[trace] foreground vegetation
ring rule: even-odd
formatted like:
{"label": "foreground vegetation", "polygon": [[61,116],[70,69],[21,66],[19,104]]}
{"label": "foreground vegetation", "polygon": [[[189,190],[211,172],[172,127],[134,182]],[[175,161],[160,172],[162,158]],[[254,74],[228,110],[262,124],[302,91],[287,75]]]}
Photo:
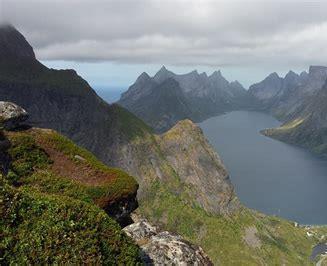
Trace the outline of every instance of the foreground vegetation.
{"label": "foreground vegetation", "polygon": [[309,265],[313,264],[309,259],[313,245],[319,242],[319,232],[312,237],[308,237],[304,228],[296,227],[292,222],[271,216],[267,216],[243,207],[240,211],[230,216],[215,216],[209,215],[200,208],[195,206],[191,207],[183,196],[174,194],[166,185],[163,185],[158,182],[154,182],[147,194],[149,196],[140,203],[140,212],[155,223],[160,225],[165,229],[181,234],[189,240],[202,246],[214,263],[222,265]]}
{"label": "foreground vegetation", "polygon": [[[26,131],[5,133],[13,145],[9,150],[12,160],[10,171],[6,177],[0,176],[0,264],[99,264],[115,264],[128,265],[140,264],[138,247],[122,232],[121,227],[100,208],[102,204],[107,204],[137,192],[137,184],[134,179],[122,171],[106,167],[92,155],[53,131],[32,129]],[[74,167],[82,169],[85,177],[93,176],[92,183],[88,183],[83,179],[77,179],[71,174]],[[58,155],[66,161],[65,165],[70,167],[58,170],[56,166]],[[97,177],[102,177],[98,181]]]}

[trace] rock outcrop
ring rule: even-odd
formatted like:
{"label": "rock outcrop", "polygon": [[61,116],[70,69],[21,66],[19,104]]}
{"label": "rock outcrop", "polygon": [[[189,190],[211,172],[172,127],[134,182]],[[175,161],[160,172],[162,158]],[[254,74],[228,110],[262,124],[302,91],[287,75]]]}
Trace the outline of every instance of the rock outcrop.
{"label": "rock outcrop", "polygon": [[184,120],[179,122],[171,129],[159,137],[159,143],[162,152],[171,166],[184,184],[189,185],[193,187],[192,198],[195,198],[197,203],[204,209],[211,213],[220,213],[229,212],[231,213],[239,207],[239,203],[235,196],[234,190],[229,178],[228,172],[222,162],[218,155],[210,145],[204,136],[202,130],[190,120]]}
{"label": "rock outcrop", "polygon": [[22,122],[26,121],[28,117],[28,114],[24,109],[17,105],[13,103],[0,101],[0,122],[4,128],[4,129],[9,130],[15,129],[16,128],[20,126]]}
{"label": "rock outcrop", "polygon": [[164,231],[160,232],[156,227],[150,224],[145,220],[143,219],[128,226],[123,229],[127,235],[133,239],[140,247],[142,251],[141,253],[141,257],[146,265],[213,265],[208,256],[204,252],[201,247],[192,244],[184,239],[179,235]]}
{"label": "rock outcrop", "polygon": [[249,107],[250,103],[252,99],[242,85],[238,82],[228,82],[222,75],[220,71],[215,71],[210,77],[205,73],[199,74],[196,70],[186,74],[178,75],[168,70],[164,66],[152,77],[143,72],[136,81],[122,96],[118,103],[142,119],[158,132],[161,133],[169,129],[179,121],[188,118],[197,122],[207,118],[227,111]]}

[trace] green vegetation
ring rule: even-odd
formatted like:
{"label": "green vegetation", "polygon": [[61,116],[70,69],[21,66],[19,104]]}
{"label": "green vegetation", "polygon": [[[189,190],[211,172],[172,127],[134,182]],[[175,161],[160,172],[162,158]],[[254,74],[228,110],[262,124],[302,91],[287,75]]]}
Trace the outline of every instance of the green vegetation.
{"label": "green vegetation", "polygon": [[[0,264],[104,264],[135,265],[140,264],[139,249],[121,230],[120,226],[101,209],[102,205],[112,201],[116,201],[127,195],[135,194],[138,186],[135,180],[121,170],[106,167],[87,151],[76,146],[69,140],[50,130],[32,129],[22,132],[6,132],[5,134],[13,144],[8,151],[13,160],[8,177],[0,177]],[[105,181],[98,180],[95,184],[81,182],[71,177],[69,169],[65,169],[68,175],[60,175],[54,167],[58,158],[63,158],[73,168],[86,170],[95,180],[98,176]],[[83,160],[75,159],[75,155],[81,156]],[[58,156],[53,157],[54,150]]]}
{"label": "green vegetation", "polygon": [[[311,265],[309,260],[312,246],[319,240],[316,238],[311,238],[307,237],[305,229],[296,227],[291,222],[272,216],[267,216],[245,208],[231,216],[213,216],[209,215],[200,208],[195,206],[191,207],[186,198],[185,200],[183,195],[174,194],[168,185],[163,185],[158,182],[154,182],[147,192],[147,197],[140,202],[140,212],[154,223],[161,225],[164,229],[179,233],[192,242],[200,245],[207,253],[214,263],[222,265],[256,265],[260,264],[277,265]],[[257,232],[249,241],[259,242],[258,246],[248,244],[245,239],[247,228],[254,228]]]}
{"label": "green vegetation", "polygon": [[[70,195],[86,194],[97,203],[112,201],[128,195],[135,194],[138,188],[138,185],[134,178],[121,170],[108,167],[96,159],[96,157],[86,150],[77,146],[71,141],[59,134],[53,131],[32,130],[30,131],[10,133],[9,138],[12,144],[9,153],[12,158],[12,167],[8,176],[12,183],[20,182],[25,185],[29,183],[36,184],[45,192],[57,193],[61,194],[65,191]],[[91,185],[75,181],[68,176],[61,176],[55,173],[51,169],[52,161],[47,154],[43,147],[47,147],[63,153],[61,157],[67,156],[67,160],[71,160],[72,164],[78,167],[87,166],[94,175],[101,175],[102,178]],[[80,156],[84,159],[82,161],[75,158],[76,154]],[[81,189],[85,192],[81,194]]]}
{"label": "green vegetation", "polygon": [[118,224],[97,207],[93,205],[73,198],[42,193],[32,188],[25,187],[15,188],[7,184],[1,176],[0,211],[1,218],[0,225],[0,264],[7,264],[80,264],[135,264],[139,263],[138,254],[138,249],[121,230]]}
{"label": "green vegetation", "polygon": [[153,133],[153,130],[140,119],[135,116],[128,111],[117,104],[114,104],[110,106],[112,115],[116,117],[116,121],[117,123],[116,127],[118,132],[122,132],[126,136],[128,140],[132,140],[138,137],[144,137],[146,134]]}

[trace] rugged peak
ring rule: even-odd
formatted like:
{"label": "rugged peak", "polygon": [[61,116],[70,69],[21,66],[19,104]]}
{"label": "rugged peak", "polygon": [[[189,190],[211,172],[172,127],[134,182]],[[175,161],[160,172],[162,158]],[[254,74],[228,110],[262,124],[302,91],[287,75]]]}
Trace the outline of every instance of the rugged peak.
{"label": "rugged peak", "polygon": [[218,71],[214,71],[209,77],[209,81],[215,85],[213,86],[224,87],[228,86],[229,82],[223,77],[220,70]]}
{"label": "rugged peak", "polygon": [[285,75],[285,76],[284,80],[286,81],[295,80],[300,78],[300,76],[291,70]]}
{"label": "rugged peak", "polygon": [[160,83],[169,78],[174,76],[175,74],[172,72],[168,70],[167,70],[165,66],[162,66],[158,72],[157,72],[153,78],[156,82]]}
{"label": "rugged peak", "polygon": [[266,79],[280,79],[279,75],[275,72],[274,72],[270,74]]}
{"label": "rugged peak", "polygon": [[293,76],[298,76],[296,77],[300,76],[294,72],[295,71],[290,70],[289,71],[285,76],[285,78]]}
{"label": "rugged peak", "polygon": [[219,69],[218,71],[214,71],[209,77],[222,77],[221,71]]}
{"label": "rugged peak", "polygon": [[137,78],[136,82],[142,82],[150,80],[152,78],[145,72],[144,72]]}
{"label": "rugged peak", "polygon": [[5,25],[0,25],[0,61],[15,60],[35,60],[35,55],[33,49],[20,32],[16,30],[13,26],[8,24],[3,24]]}
{"label": "rugged peak", "polygon": [[202,72],[200,75],[201,77],[208,78],[207,73],[206,72]]}

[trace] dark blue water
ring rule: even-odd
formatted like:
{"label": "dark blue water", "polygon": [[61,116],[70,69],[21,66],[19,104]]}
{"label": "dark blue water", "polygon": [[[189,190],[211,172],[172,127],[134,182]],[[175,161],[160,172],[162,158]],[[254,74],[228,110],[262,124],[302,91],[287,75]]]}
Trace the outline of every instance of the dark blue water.
{"label": "dark blue water", "polygon": [[305,224],[327,224],[327,161],[316,157],[309,152],[302,149],[271,139],[260,134],[259,131],[263,129],[278,126],[279,122],[269,115],[256,112],[237,111],[209,119],[199,124],[210,142],[215,148],[227,167],[239,198],[244,205],[268,214],[273,214]]}

